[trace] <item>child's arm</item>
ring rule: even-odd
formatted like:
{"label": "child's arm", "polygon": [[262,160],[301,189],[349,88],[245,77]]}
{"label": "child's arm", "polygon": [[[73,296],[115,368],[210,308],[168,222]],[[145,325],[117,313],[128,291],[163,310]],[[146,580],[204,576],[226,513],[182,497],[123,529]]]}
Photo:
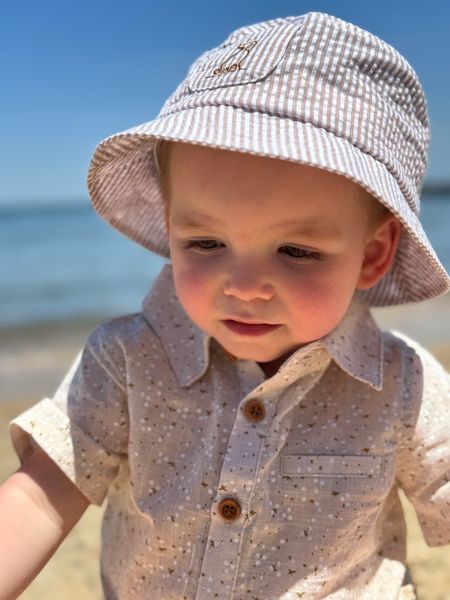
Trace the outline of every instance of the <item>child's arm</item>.
{"label": "child's arm", "polygon": [[89,504],[88,500],[49,457],[41,450],[34,450],[24,462],[21,468],[8,479],[0,488],[0,600],[11,600],[16,598],[29,584],[53,554],[67,534],[79,519]]}

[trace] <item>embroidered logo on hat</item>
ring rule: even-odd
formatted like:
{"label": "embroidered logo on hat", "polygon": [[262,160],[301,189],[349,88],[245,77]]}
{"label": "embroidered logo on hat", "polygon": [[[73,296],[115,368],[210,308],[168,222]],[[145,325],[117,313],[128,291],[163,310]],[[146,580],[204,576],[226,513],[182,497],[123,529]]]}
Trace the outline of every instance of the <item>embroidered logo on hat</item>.
{"label": "embroidered logo on hat", "polygon": [[[240,43],[236,51],[226,60],[213,70],[212,75],[205,76],[208,78],[226,74],[231,73],[235,71],[245,69],[242,65],[244,61],[248,56],[250,52],[257,44],[257,40],[254,40],[248,43]],[[244,51],[246,54],[240,56],[239,60],[225,67],[226,62],[231,58],[235,59],[234,58]]]}
{"label": "embroidered logo on hat", "polygon": [[271,27],[261,28],[257,30],[245,27],[232,34],[218,47],[202,55],[190,68],[187,79],[189,92],[195,92],[249,84],[265,79],[273,74],[285,55],[295,35],[301,29],[303,21],[298,19],[293,23],[276,23]]}

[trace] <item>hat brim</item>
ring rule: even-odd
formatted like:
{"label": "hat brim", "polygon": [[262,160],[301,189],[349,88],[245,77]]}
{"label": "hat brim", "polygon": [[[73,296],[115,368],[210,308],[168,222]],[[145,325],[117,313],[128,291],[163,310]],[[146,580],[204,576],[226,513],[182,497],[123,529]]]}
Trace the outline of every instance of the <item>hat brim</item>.
{"label": "hat brim", "polygon": [[[450,289],[450,279],[434,251],[412,206],[407,202],[398,182],[383,163],[345,140],[324,129],[311,124],[258,112],[250,112],[231,106],[220,105],[191,108],[162,117],[108,138],[97,147],[89,169],[88,186],[94,207],[103,218],[123,234],[145,247],[163,256],[170,256],[166,232],[164,206],[160,186],[159,174],[154,155],[154,143],[160,139],[184,142],[297,162],[334,172],[353,180],[366,189],[395,215],[404,226],[394,265],[376,286],[364,292],[367,300],[372,306],[387,306],[419,301],[439,296]],[[232,123],[227,129],[221,129],[223,123]],[[414,197],[409,189],[407,197]]]}

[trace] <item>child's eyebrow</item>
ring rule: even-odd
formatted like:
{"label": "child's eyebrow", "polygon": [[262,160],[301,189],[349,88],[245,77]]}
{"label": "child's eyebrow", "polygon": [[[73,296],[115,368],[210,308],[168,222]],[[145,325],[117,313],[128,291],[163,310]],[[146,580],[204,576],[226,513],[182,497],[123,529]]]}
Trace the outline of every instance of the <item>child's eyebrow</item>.
{"label": "child's eyebrow", "polygon": [[[290,220],[274,223],[272,231],[287,238],[298,238],[319,241],[324,241],[341,237],[342,233],[338,223],[334,223],[315,216],[313,217],[301,219],[297,222]],[[221,222],[210,215],[193,213],[179,215],[173,218],[172,225],[183,228],[191,229],[206,230],[215,226],[220,229]]]}
{"label": "child's eyebrow", "polygon": [[317,217],[301,219],[297,222],[289,221],[285,221],[274,224],[273,231],[279,231],[288,236],[296,236],[304,238],[327,239],[339,237],[342,235],[342,231],[338,223],[331,222]]}
{"label": "child's eyebrow", "polygon": [[183,214],[180,216],[173,217],[172,221],[172,225],[179,227],[194,228],[202,229],[208,226],[212,226],[219,223],[218,221],[209,215],[205,214],[199,215],[193,214]]}

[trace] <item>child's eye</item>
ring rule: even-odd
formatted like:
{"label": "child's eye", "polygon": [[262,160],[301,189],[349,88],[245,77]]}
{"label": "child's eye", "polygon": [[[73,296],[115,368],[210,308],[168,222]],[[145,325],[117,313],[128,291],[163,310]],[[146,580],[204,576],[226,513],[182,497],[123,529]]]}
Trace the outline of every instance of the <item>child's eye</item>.
{"label": "child's eye", "polygon": [[200,240],[190,240],[187,246],[188,248],[192,248],[202,250],[214,250],[224,245],[212,239],[202,239]]}
{"label": "child's eye", "polygon": [[279,248],[279,252],[283,253],[292,258],[299,259],[307,259],[320,260],[321,256],[319,252],[313,251],[298,247],[294,246],[290,246],[286,245]]}

